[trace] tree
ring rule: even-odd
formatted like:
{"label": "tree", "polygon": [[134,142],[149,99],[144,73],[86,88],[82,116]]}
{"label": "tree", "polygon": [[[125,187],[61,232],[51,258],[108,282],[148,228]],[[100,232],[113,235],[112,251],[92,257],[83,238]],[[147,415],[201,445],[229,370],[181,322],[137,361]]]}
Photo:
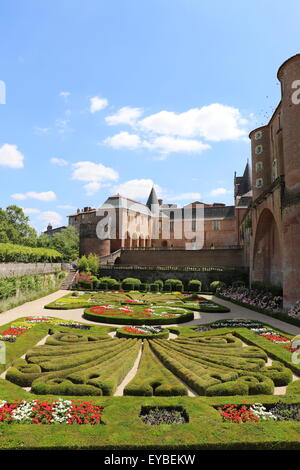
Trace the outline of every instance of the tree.
{"label": "tree", "polygon": [[6,208],[6,210],[0,209],[0,242],[5,243],[10,243],[31,246],[36,246],[37,242],[37,234],[36,230],[29,225],[29,217],[25,216],[23,209],[15,205],[11,205]]}
{"label": "tree", "polygon": [[95,254],[90,253],[88,256],[87,261],[88,259],[89,271],[95,276],[97,276],[98,275],[99,267],[100,264],[99,257]]}
{"label": "tree", "polygon": [[38,242],[38,246],[55,249],[61,253],[66,261],[72,261],[79,257],[79,236],[75,228],[69,225],[68,227],[57,233],[51,236],[44,234],[40,235]]}

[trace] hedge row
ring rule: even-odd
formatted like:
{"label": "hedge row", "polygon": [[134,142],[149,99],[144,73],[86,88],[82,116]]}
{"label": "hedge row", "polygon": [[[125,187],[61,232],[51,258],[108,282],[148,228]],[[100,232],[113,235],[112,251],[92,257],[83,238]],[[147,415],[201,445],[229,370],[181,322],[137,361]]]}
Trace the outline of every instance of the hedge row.
{"label": "hedge row", "polygon": [[187,390],[173,374],[161,364],[159,360],[154,356],[150,349],[148,341],[144,341],[142,356],[137,373],[134,378],[124,389],[124,395],[153,396],[168,396],[187,395]]}
{"label": "hedge row", "polygon": [[192,311],[185,314],[179,317],[168,318],[144,318],[140,319],[131,317],[127,318],[125,316],[121,316],[115,317],[95,314],[91,313],[89,309],[85,309],[82,317],[90,321],[102,323],[132,325],[140,326],[145,324],[146,325],[165,325],[183,323],[188,322],[194,319],[194,315]]}
{"label": "hedge row", "polygon": [[127,348],[110,358],[95,365],[89,365],[81,370],[66,374],[62,377],[49,378],[41,376],[32,383],[32,392],[37,394],[68,395],[113,395],[117,387],[133,366],[135,360],[138,352],[139,344],[133,339],[131,344],[127,344]]}
{"label": "hedge row", "polygon": [[157,333],[154,334],[149,332],[150,333],[137,333],[125,331],[123,328],[119,328],[116,332],[116,337],[121,338],[127,338],[131,339],[135,338],[140,339],[154,339],[152,338],[158,339],[167,338],[169,334],[169,330],[168,329],[164,329],[164,331]]}
{"label": "hedge row", "polygon": [[[202,395],[212,396],[216,395],[273,394],[274,386],[281,386],[289,384],[292,380],[292,371],[276,360],[270,368],[266,366],[267,355],[255,347],[243,347],[238,339],[233,346],[229,334],[222,337],[209,336],[191,340],[178,340],[167,342],[153,340],[153,348],[159,357],[169,369],[185,381],[196,391]],[[220,342],[227,338],[227,348]]]}
{"label": "hedge row", "polygon": [[59,262],[63,261],[63,255],[57,251],[53,249],[43,248],[33,248],[25,246],[12,244],[8,243],[0,243],[0,262],[22,262],[26,263],[45,262]]}
{"label": "hedge row", "polygon": [[[73,389],[75,388],[69,384],[64,383],[60,380],[66,378],[75,373],[84,373],[88,370],[94,367],[100,367],[104,362],[107,366],[112,359],[114,362],[118,355],[125,356],[130,348],[130,344],[125,340],[121,340],[117,342],[111,339],[105,340],[82,334],[64,333],[56,333],[49,337],[45,345],[36,347],[26,353],[26,359],[19,359],[14,362],[13,367],[8,370],[5,378],[18,385],[24,387],[32,386],[36,393],[64,393],[68,384]],[[84,390],[79,388],[75,394],[82,395]],[[97,389],[94,394],[101,395],[102,391]],[[113,367],[111,370],[117,371],[117,367]],[[133,346],[136,342],[133,340],[131,344]],[[100,342],[101,348],[98,347]]]}

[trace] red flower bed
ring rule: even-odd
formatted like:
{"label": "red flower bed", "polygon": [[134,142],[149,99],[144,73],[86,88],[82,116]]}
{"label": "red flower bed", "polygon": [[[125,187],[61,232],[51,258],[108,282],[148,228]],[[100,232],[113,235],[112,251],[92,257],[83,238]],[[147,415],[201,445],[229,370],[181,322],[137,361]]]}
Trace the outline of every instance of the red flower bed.
{"label": "red flower bed", "polygon": [[136,334],[147,334],[141,330],[137,329],[133,327],[125,327],[123,328],[126,332]]}
{"label": "red flower bed", "polygon": [[261,336],[273,342],[278,343],[289,342],[291,341],[290,338],[286,337],[282,335],[276,334],[262,334]]}
{"label": "red flower bed", "polygon": [[6,336],[6,335],[13,336],[18,336],[22,334],[27,331],[28,331],[29,328],[23,327],[11,327],[1,333],[1,335]]}
{"label": "red flower bed", "polygon": [[219,412],[220,411],[224,421],[233,422],[233,423],[252,422],[258,422],[259,420],[258,416],[257,416],[250,410],[245,406],[243,405],[234,405],[228,404],[218,408]]}
{"label": "red flower bed", "polygon": [[0,402],[0,423],[14,423],[45,424],[59,423],[76,424],[97,424],[101,423],[101,416],[103,409],[101,406],[95,405],[91,402],[84,402],[79,400],[73,402],[60,399],[55,402],[51,402],[48,400],[43,401],[35,400],[31,402],[26,402],[23,400],[16,400],[12,403]]}

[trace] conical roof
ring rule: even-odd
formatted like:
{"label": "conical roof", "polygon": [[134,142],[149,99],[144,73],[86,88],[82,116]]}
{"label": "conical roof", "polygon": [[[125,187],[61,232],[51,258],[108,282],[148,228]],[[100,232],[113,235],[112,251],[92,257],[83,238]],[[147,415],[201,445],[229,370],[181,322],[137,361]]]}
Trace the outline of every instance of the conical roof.
{"label": "conical roof", "polygon": [[157,214],[159,211],[159,204],[156,192],[154,186],[152,188],[146,204],[146,206],[153,212],[151,213]]}

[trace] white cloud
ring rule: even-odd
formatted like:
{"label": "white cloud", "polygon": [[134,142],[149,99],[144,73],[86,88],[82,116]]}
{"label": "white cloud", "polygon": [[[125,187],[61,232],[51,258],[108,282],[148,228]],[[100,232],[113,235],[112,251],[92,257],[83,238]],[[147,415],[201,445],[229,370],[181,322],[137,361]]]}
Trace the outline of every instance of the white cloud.
{"label": "white cloud", "polygon": [[128,149],[136,149],[144,146],[139,136],[135,134],[131,134],[127,132],[123,131],[111,137],[108,137],[102,142],[106,145],[111,147],[115,149],[127,148]]}
{"label": "white cloud", "polygon": [[191,202],[202,199],[201,198],[201,194],[198,192],[190,192],[186,193],[181,193],[175,196],[171,196],[166,198],[167,200],[172,201],[177,201],[190,200]]}
{"label": "white cloud", "polygon": [[17,200],[36,199],[45,202],[52,201],[56,199],[56,195],[53,191],[41,192],[29,191],[31,192],[21,193],[16,193],[11,195],[12,198]]}
{"label": "white cloud", "polygon": [[23,211],[25,215],[27,215],[36,214],[42,212],[38,209],[32,208],[23,208]]}
{"label": "white cloud", "polygon": [[247,133],[244,127],[248,122],[242,118],[240,111],[236,108],[217,103],[214,103],[207,106],[191,109],[182,113],[178,113],[167,111],[163,111],[149,116],[140,121],[139,124],[142,130],[159,134],[180,136],[183,137],[201,137],[210,141],[237,140],[245,137]]}
{"label": "white cloud", "polygon": [[123,196],[134,199],[144,199],[148,198],[148,197],[153,186],[153,184],[158,195],[162,192],[161,188],[153,183],[152,179],[134,179],[123,183],[118,186],[114,188],[115,192]]}
{"label": "white cloud", "polygon": [[51,158],[50,161],[52,164],[60,166],[64,166],[68,165],[68,161],[65,160],[61,158],[59,158],[53,157],[55,158]]}
{"label": "white cloud", "polygon": [[91,196],[98,192],[101,187],[101,183],[94,181],[88,183],[83,186],[86,193],[86,195]]}
{"label": "white cloud", "polygon": [[217,196],[229,194],[232,194],[232,190],[228,190],[228,189],[221,187],[217,188],[216,188],[210,191],[210,195],[213,196]]}
{"label": "white cloud", "polygon": [[121,108],[113,115],[108,116],[104,119],[108,125],[114,125],[127,124],[131,126],[135,125],[138,118],[143,114],[143,110],[140,108],[134,108],[126,106]]}
{"label": "white cloud", "polygon": [[104,98],[98,97],[100,96],[97,96],[90,98],[90,112],[93,113],[94,113],[103,109],[107,107],[108,103],[108,100]]}
{"label": "white cloud", "polygon": [[39,214],[38,219],[42,221],[43,221],[47,226],[49,222],[52,226],[61,226],[62,222],[62,217],[58,212],[54,211],[44,211]]}
{"label": "white cloud", "polygon": [[0,166],[6,166],[12,168],[23,168],[24,166],[24,155],[18,150],[16,145],[7,144],[5,144],[0,147]]}
{"label": "white cloud", "polygon": [[210,145],[202,143],[201,141],[190,139],[175,138],[170,136],[161,136],[156,138],[151,142],[144,142],[144,146],[149,149],[156,150],[164,154],[184,152],[185,153],[199,153],[210,148]]}
{"label": "white cloud", "polygon": [[73,168],[72,179],[82,181],[95,182],[112,181],[116,181],[118,178],[118,173],[113,169],[105,166],[100,163],[98,164],[93,162],[87,161],[81,161],[83,162],[78,162],[72,165]]}
{"label": "white cloud", "polygon": [[103,143],[115,149],[119,149],[123,148],[135,150],[141,148],[159,152],[163,154],[176,153],[174,152],[199,153],[211,147],[209,145],[193,139],[183,139],[170,136],[160,136],[147,140],[143,140],[136,134],[131,134],[125,131],[123,131],[111,137],[106,138]]}

